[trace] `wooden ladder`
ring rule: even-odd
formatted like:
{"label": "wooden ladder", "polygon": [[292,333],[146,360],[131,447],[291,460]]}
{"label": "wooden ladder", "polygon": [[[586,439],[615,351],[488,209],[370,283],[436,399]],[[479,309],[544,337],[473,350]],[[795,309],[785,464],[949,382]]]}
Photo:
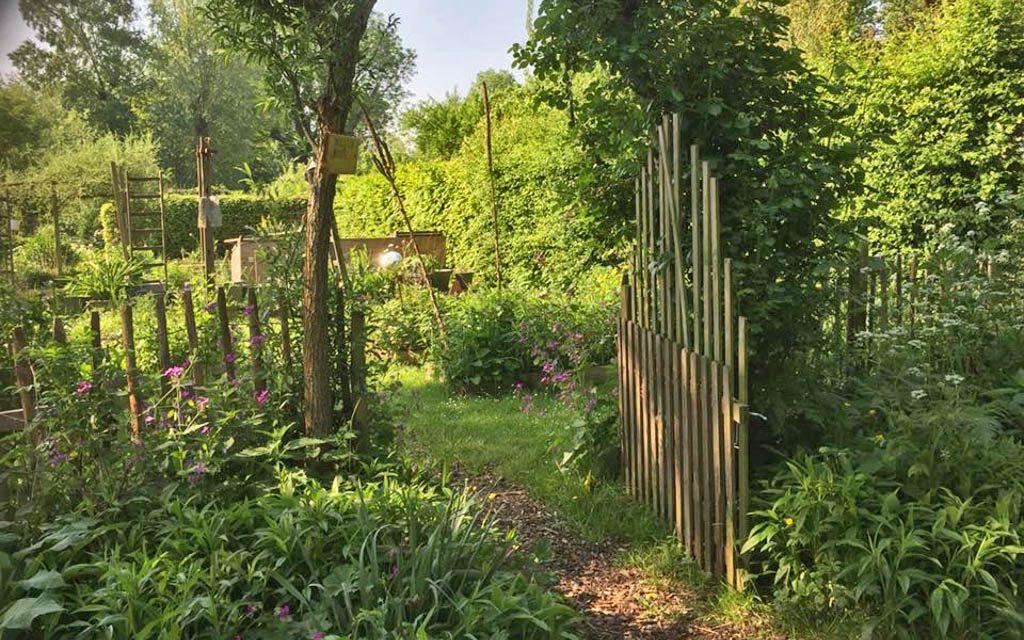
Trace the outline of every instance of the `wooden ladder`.
{"label": "wooden ladder", "polygon": [[142,264],[148,269],[162,267],[164,283],[167,279],[167,254],[164,200],[164,188],[161,171],[155,176],[135,176],[120,168],[116,173],[121,174],[115,180],[115,186],[120,183],[121,197],[115,197],[115,201],[122,207],[122,218],[120,226],[122,231],[122,244],[129,256],[135,256],[136,251],[149,252],[154,258]]}

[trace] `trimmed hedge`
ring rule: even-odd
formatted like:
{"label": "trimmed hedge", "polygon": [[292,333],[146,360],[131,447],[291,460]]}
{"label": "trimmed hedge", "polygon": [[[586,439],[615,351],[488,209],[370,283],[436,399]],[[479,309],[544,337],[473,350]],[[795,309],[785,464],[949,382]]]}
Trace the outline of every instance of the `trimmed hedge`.
{"label": "trimmed hedge", "polygon": [[[265,218],[275,221],[291,221],[299,223],[308,202],[304,198],[274,199],[243,193],[218,194],[222,210],[223,226],[216,231],[216,241],[220,241],[248,234]],[[168,256],[174,257],[196,249],[198,241],[197,216],[197,202],[196,195],[172,194],[165,197],[165,218]],[[114,207],[109,201],[100,208],[100,215],[105,242],[112,247],[117,241]]]}

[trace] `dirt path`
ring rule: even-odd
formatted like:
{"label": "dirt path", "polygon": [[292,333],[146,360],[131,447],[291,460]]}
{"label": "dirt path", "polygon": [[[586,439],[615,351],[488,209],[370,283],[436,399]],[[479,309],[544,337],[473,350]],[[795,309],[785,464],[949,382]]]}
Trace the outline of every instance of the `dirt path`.
{"label": "dirt path", "polygon": [[577,537],[543,504],[531,498],[526,491],[487,474],[469,476],[461,474],[456,482],[465,481],[480,494],[481,500],[490,506],[500,526],[515,530],[527,549],[534,545],[547,543],[549,551],[544,567],[557,577],[553,589],[563,595],[584,617],[581,633],[583,640],[718,640],[762,637],[755,626],[711,625],[696,618],[691,606],[693,595],[678,593],[650,583],[639,571],[620,567],[614,560],[623,547],[607,543],[591,543]]}

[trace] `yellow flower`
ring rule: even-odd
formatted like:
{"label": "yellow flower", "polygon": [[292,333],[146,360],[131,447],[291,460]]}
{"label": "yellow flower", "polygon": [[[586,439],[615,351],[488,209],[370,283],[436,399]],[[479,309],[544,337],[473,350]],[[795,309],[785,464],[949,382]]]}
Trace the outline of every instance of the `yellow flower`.
{"label": "yellow flower", "polygon": [[792,527],[794,524],[794,519],[788,516],[784,518],[784,523],[785,523],[787,527]]}
{"label": "yellow flower", "polygon": [[884,434],[880,433],[877,433],[874,437],[874,441],[879,444],[881,444],[885,442],[885,438]]}
{"label": "yellow flower", "polygon": [[877,410],[875,409],[871,409],[868,413],[869,416],[873,417],[877,415]]}
{"label": "yellow flower", "polygon": [[487,499],[492,501],[496,499],[498,494],[494,492],[492,492],[488,494]]}

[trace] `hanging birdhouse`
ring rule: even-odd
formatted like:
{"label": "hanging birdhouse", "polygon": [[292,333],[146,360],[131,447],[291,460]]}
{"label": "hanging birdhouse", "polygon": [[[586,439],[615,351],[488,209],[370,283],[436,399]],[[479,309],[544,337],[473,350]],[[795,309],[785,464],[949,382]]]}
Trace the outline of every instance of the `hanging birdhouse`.
{"label": "hanging birdhouse", "polygon": [[332,174],[352,174],[356,172],[359,144],[359,140],[355,137],[338,134],[329,134],[328,139],[325,168],[326,172]]}

